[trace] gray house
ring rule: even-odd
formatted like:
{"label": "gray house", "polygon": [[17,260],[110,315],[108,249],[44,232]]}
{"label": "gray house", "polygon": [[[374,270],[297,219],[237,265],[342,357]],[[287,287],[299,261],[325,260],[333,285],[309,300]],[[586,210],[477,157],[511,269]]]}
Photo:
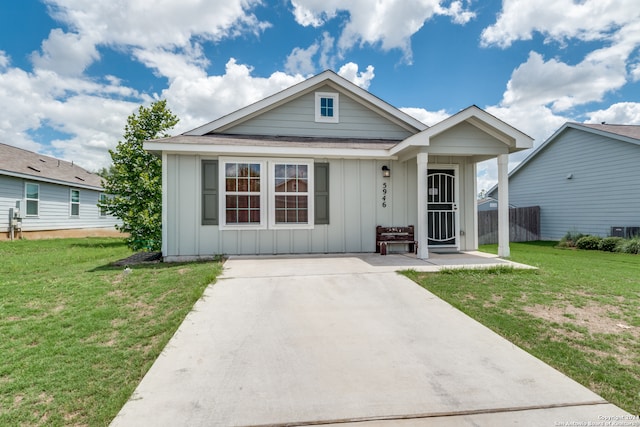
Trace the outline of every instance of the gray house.
{"label": "gray house", "polygon": [[[508,154],[532,147],[531,138],[476,106],[469,107],[433,126],[429,127],[331,71],[326,71],[281,92],[178,136],[144,142],[145,149],[162,157],[163,177],[162,250],[165,260],[180,260],[222,254],[269,254],[374,252],[376,247],[376,226],[415,226],[418,257],[427,258],[430,251],[477,250],[476,174],[478,162],[498,158],[500,188],[506,189]],[[498,254],[508,256],[508,210],[505,206],[500,215],[501,240]]]}
{"label": "gray house", "polygon": [[[604,236],[633,233],[640,225],[640,126],[622,125],[566,123],[513,170],[509,175],[509,201],[518,206],[540,206],[542,240],[559,240],[569,231]],[[498,197],[498,190],[493,188],[487,196]]]}
{"label": "gray house", "polygon": [[101,185],[101,178],[72,163],[0,143],[0,239],[9,238],[13,219],[15,225],[20,224],[20,229],[14,227],[14,235],[21,231],[23,236],[29,238],[65,236],[114,235],[120,234],[114,228],[119,221],[98,208],[97,204],[104,195]]}

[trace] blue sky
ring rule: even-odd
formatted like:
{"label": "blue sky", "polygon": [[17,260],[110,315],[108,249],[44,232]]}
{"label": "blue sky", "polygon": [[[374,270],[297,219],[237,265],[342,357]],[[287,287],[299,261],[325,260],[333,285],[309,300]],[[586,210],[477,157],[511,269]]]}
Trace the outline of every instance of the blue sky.
{"label": "blue sky", "polygon": [[[114,147],[122,135],[126,118],[140,105],[165,97],[171,110],[181,119],[174,133],[181,133],[242,107],[329,68],[430,125],[474,103],[532,136],[539,145],[566,121],[640,124],[640,11],[635,0],[507,0],[501,1],[379,0],[264,0],[203,0],[150,2],[146,0],[113,0],[105,3],[92,0],[15,0],[0,3],[0,142],[67,159],[94,171],[110,163],[107,150]],[[478,189],[490,187],[495,180],[495,165],[488,163],[480,166]],[[526,153],[512,156],[514,166]]]}

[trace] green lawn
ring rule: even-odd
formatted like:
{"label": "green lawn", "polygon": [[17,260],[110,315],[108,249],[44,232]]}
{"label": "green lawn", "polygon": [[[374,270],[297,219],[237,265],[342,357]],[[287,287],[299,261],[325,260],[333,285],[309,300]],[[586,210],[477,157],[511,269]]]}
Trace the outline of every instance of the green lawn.
{"label": "green lawn", "polygon": [[221,271],[220,263],[160,264],[132,266],[133,272],[125,276],[121,267],[109,267],[110,263],[132,254],[120,239],[63,239],[54,240],[0,242],[0,425],[108,425],[120,409],[206,287]]}
{"label": "green lawn", "polygon": [[[511,260],[539,267],[537,271],[516,270],[499,268],[483,271],[446,271],[439,273],[419,273],[411,270],[405,274],[430,291],[547,363],[581,383],[611,402],[634,414],[640,413],[640,256],[596,251],[583,251],[554,248],[555,242],[511,243]],[[496,253],[496,246],[484,246],[481,250]]]}

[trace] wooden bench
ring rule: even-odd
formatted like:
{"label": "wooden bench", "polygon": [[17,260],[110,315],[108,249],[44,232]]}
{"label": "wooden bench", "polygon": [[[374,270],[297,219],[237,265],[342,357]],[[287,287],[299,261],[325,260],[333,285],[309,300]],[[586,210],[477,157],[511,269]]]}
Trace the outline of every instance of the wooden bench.
{"label": "wooden bench", "polygon": [[383,255],[387,255],[387,246],[390,244],[407,244],[408,246],[409,252],[417,253],[418,242],[414,239],[414,226],[412,225],[405,227],[390,227],[376,226],[376,253]]}

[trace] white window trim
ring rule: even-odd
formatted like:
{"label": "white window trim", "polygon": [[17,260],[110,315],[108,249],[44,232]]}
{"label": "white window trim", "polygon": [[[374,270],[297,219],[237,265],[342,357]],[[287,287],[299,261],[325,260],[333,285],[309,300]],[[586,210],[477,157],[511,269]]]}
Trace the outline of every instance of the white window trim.
{"label": "white window trim", "polygon": [[[40,198],[39,200],[40,192],[40,185],[36,183],[30,182],[25,182],[24,191],[25,198],[24,213],[25,217],[32,217],[34,218],[39,216]],[[38,190],[38,199],[28,198],[27,186],[29,185],[33,185],[37,186]],[[28,210],[27,211],[27,206],[29,201],[36,201],[37,203],[37,213],[35,214],[27,214]]]}
{"label": "white window trim", "polygon": [[[267,166],[265,159],[245,158],[237,158],[219,157],[219,164],[219,230],[258,230],[267,228],[267,188],[267,182],[266,178]],[[225,174],[227,163],[250,163],[259,164],[261,172],[260,175],[260,224],[226,224],[226,197],[227,196]]]}
{"label": "white window trim", "polygon": [[[219,230],[257,230],[272,229],[276,230],[297,229],[315,229],[315,224],[314,163],[313,159],[284,158],[268,159],[225,157],[219,157],[219,164]],[[227,163],[249,163],[260,164],[261,171],[260,180],[260,224],[226,224],[226,195],[225,172]],[[275,164],[285,164],[308,165],[308,224],[276,224],[275,219]]]}
{"label": "white window trim", "polygon": [[[315,92],[315,121],[321,123],[339,123],[339,93],[323,92]],[[321,98],[333,98],[333,104],[334,115],[331,117],[321,116]]]}
{"label": "white window trim", "polygon": [[[80,203],[81,197],[80,190],[78,189],[70,189],[69,196],[69,202],[70,200],[69,209],[69,216],[72,217],[76,218],[80,217]],[[78,201],[76,202],[73,201],[73,192],[77,190],[78,196]],[[78,214],[73,214],[73,207],[74,205],[78,205]]]}
{"label": "white window trim", "polygon": [[[278,159],[269,161],[269,213],[269,228],[276,229],[313,229],[315,225],[315,221],[314,214],[315,210],[314,203],[314,161],[307,159]],[[275,188],[275,166],[278,164],[285,164],[306,165],[308,173],[308,186],[306,194],[307,196],[308,220],[306,224],[298,223],[286,223],[280,224],[276,223],[275,204],[275,199],[276,195]],[[300,195],[304,193],[289,193],[289,195]]]}

